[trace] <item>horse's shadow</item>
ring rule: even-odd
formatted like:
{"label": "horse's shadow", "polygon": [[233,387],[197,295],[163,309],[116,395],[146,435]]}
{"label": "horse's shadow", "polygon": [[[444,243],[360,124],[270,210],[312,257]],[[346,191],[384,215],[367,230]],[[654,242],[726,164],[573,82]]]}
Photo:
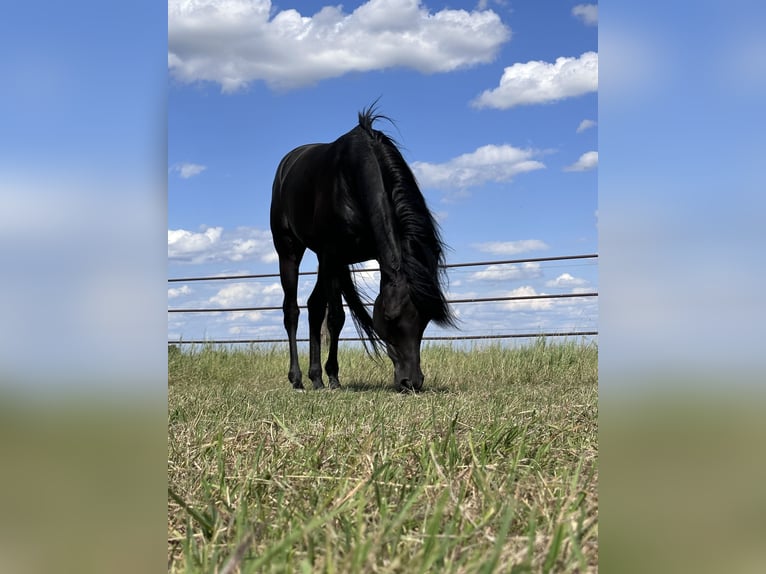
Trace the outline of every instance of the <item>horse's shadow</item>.
{"label": "horse's shadow", "polygon": [[353,381],[342,382],[342,386],[340,390],[350,392],[357,392],[361,393],[368,392],[381,392],[404,395],[419,395],[417,396],[432,394],[449,394],[453,390],[443,385],[426,386],[423,390],[415,391],[398,389],[390,384],[384,384],[367,381],[351,380]]}

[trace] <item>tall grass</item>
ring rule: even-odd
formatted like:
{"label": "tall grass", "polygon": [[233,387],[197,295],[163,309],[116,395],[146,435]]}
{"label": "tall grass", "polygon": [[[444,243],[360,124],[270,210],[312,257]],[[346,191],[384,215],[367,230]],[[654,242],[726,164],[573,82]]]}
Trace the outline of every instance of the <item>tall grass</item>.
{"label": "tall grass", "polygon": [[591,344],[572,342],[552,344],[543,340],[522,348],[425,346],[422,357],[426,391],[416,395],[395,393],[389,359],[375,361],[356,348],[342,348],[339,359],[344,390],[294,392],[287,381],[287,352],[282,348],[236,350],[205,346],[169,353],[168,426],[168,556],[170,572],[579,572],[597,569],[597,348]]}

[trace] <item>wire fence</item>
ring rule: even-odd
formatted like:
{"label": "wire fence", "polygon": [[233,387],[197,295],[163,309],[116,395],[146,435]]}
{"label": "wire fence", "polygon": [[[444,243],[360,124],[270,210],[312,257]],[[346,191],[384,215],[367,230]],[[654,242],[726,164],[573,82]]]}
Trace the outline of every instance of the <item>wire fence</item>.
{"label": "wire fence", "polygon": [[[585,254],[583,255],[561,256],[504,260],[473,262],[449,264],[440,267],[444,269],[479,266],[520,264],[523,263],[546,262],[566,260],[593,259],[599,256],[596,254]],[[177,282],[213,281],[220,280],[254,279],[275,278],[280,278],[279,273],[270,273],[268,274],[256,274],[224,275],[178,278],[169,278],[168,283]],[[352,268],[351,273],[362,273],[380,271],[376,268]],[[317,271],[304,271],[299,273],[300,276],[312,275],[316,275]]]}
{"label": "wire fence", "polygon": [[[424,341],[457,341],[549,337],[598,336],[598,330],[570,330],[564,331],[470,335],[466,334],[450,336],[423,336]],[[596,291],[579,293],[524,295],[497,297],[468,298],[448,299],[449,304],[512,302],[539,300],[585,298],[594,298],[599,295]],[[508,265],[545,262],[590,259],[598,258],[597,254],[576,255],[502,260],[447,264],[444,269],[497,265]],[[275,311],[281,311],[283,306],[249,306],[245,307],[179,308],[168,308],[168,313],[176,314],[221,313]],[[168,345],[193,344],[262,344],[287,343],[287,338],[209,339],[185,339],[169,340]],[[186,283],[191,282],[278,278],[278,273],[258,274],[222,275],[198,277],[169,278],[168,283]],[[371,273],[380,270],[376,268],[352,268],[353,273]],[[363,341],[358,337],[339,337],[339,341]],[[300,276],[317,275],[316,271],[299,272]],[[297,342],[309,342],[308,338],[298,338]],[[307,305],[301,305],[300,309],[306,309]],[[371,307],[374,303],[367,303]]]}

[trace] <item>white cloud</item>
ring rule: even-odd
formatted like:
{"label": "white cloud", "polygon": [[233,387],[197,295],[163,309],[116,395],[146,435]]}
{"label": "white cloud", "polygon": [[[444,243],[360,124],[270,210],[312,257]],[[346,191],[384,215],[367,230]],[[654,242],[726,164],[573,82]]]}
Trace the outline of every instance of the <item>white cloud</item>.
{"label": "white cloud", "polygon": [[[278,282],[267,284],[256,282],[234,282],[223,287],[209,299],[209,303],[218,307],[226,308],[231,307],[244,307],[251,306],[256,307],[277,305],[281,302],[282,296],[281,286]],[[238,318],[247,317],[246,312],[240,312],[231,314]],[[252,316],[257,319],[260,315]]]}
{"label": "white cloud", "polygon": [[[242,320],[255,322],[263,319],[263,313],[259,311],[239,311],[227,313],[227,321],[235,321]],[[232,327],[229,332],[234,332],[239,333],[242,329],[239,327]]]}
{"label": "white cloud", "polygon": [[253,335],[257,338],[267,338],[267,335],[262,335],[264,328],[263,324],[253,325],[264,320],[264,314],[257,311],[252,311],[248,312],[235,312],[227,313],[226,323],[240,322],[229,327],[227,332],[230,335],[238,336]]}
{"label": "white cloud", "polygon": [[584,119],[579,125],[576,131],[577,133],[581,133],[597,125],[595,121],[588,119]]}
{"label": "white cloud", "polygon": [[524,240],[505,242],[486,242],[472,245],[474,248],[482,252],[489,253],[495,255],[509,256],[539,250],[547,250],[549,246],[540,240],[534,239]]}
{"label": "white cloud", "polygon": [[177,172],[182,179],[187,179],[202,173],[207,167],[203,165],[191,163],[182,163],[174,165],[171,169],[171,171]]}
{"label": "white cloud", "polygon": [[598,4],[579,4],[572,8],[572,15],[581,19],[586,25],[593,26],[598,24]]}
{"label": "white cloud", "polygon": [[[512,301],[504,302],[502,306],[506,309],[511,310],[531,310],[536,311],[541,310],[550,309],[553,302],[549,299],[530,299],[532,300]],[[529,286],[522,286],[507,293],[503,296],[510,296],[514,297],[544,295],[543,293],[537,293],[533,287]]]}
{"label": "white cloud", "polygon": [[505,109],[519,105],[548,103],[597,91],[598,85],[598,54],[594,52],[586,52],[578,58],[570,57],[560,57],[553,63],[541,61],[532,61],[525,63],[518,63],[505,68],[498,87],[491,90],[486,90],[472,102],[473,106],[479,108],[487,107]]}
{"label": "white cloud", "polygon": [[563,273],[554,279],[546,282],[546,287],[569,288],[581,287],[587,285],[587,281],[583,279],[574,277],[568,273]]}
{"label": "white cloud", "polygon": [[182,229],[174,230],[168,230],[168,258],[175,261],[196,263],[225,261],[236,262],[253,259],[266,263],[275,263],[278,259],[273,246],[270,232],[254,228],[241,227],[225,234],[222,227],[210,227],[201,232],[194,232]]}
{"label": "white cloud", "polygon": [[219,83],[225,93],[245,88],[252,81],[262,80],[274,88],[287,89],[313,84],[324,79],[342,76],[347,73],[406,67],[425,73],[446,72],[492,61],[503,43],[510,39],[511,31],[492,10],[467,11],[445,9],[432,13],[417,0],[369,0],[349,14],[343,12],[342,6],[326,6],[309,18],[293,9],[274,11],[270,0],[168,0],[168,67],[175,78],[181,82],[210,81]]}
{"label": "white cloud", "polygon": [[192,290],[188,285],[184,285],[176,288],[168,288],[168,299],[170,299],[185,295],[191,294]]}
{"label": "white cloud", "polygon": [[598,164],[598,151],[590,151],[582,154],[578,160],[573,164],[564,168],[564,171],[588,171],[597,168]]}
{"label": "white cloud", "polygon": [[510,182],[517,174],[544,168],[544,163],[531,159],[540,153],[533,150],[516,148],[510,145],[485,145],[472,152],[461,155],[444,163],[438,164],[423,162],[413,162],[411,166],[421,186],[427,188],[450,189],[464,189],[481,185],[488,182]]}
{"label": "white cloud", "polygon": [[529,262],[519,265],[508,264],[504,265],[489,265],[486,269],[471,274],[469,280],[502,281],[537,278],[542,275],[540,264],[535,262]]}
{"label": "white cloud", "polygon": [[222,227],[208,228],[200,233],[196,233],[181,229],[175,230],[168,230],[168,258],[181,260],[192,259],[196,256],[208,252],[219,243],[223,229]]}

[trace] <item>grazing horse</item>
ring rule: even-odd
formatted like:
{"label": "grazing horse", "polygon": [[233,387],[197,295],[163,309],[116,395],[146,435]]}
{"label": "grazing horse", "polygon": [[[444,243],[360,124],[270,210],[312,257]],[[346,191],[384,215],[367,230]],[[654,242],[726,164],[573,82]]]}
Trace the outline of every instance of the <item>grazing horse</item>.
{"label": "grazing horse", "polygon": [[[290,351],[289,381],[295,389],[303,389],[296,340],[299,311],[297,295],[299,265],[307,247],[315,252],[318,259],[317,282],[308,300],[310,355],[309,377],[315,389],[323,388],[321,361],[321,326],[326,315],[330,338],[329,353],[325,366],[330,388],[339,388],[337,353],[339,335],[346,319],[341,297],[345,299],[360,335],[377,353],[379,344],[383,344],[394,365],[394,383],[398,390],[421,390],[424,378],[420,365],[420,347],[424,330],[431,319],[442,326],[454,325],[454,318],[446,301],[442,285],[443,278],[444,248],[437,226],[411,171],[393,140],[372,126],[376,120],[389,118],[376,114],[373,105],[358,114],[358,125],[333,142],[302,145],[288,153],[280,162],[274,179],[270,218],[273,241],[278,254],[281,283],[284,293],[283,310]],[[380,267],[380,286],[371,317],[352,279],[349,265],[376,258]]]}

